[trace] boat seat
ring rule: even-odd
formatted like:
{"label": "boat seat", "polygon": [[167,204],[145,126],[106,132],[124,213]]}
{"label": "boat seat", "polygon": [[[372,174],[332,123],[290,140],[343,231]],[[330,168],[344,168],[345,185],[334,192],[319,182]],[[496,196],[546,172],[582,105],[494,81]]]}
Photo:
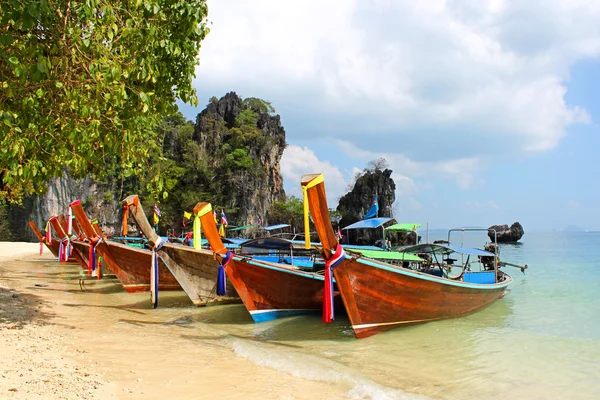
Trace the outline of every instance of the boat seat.
{"label": "boat seat", "polygon": [[496,283],[495,275],[495,271],[484,271],[480,272],[465,272],[464,274],[463,281],[469,283],[488,284],[492,284]]}

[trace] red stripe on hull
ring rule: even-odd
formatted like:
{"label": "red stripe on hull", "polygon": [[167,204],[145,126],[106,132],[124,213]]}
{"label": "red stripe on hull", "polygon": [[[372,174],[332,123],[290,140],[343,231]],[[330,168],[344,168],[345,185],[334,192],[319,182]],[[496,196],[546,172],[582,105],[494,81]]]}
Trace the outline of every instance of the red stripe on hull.
{"label": "red stripe on hull", "polygon": [[347,259],[334,269],[334,274],[357,339],[362,338],[402,326],[436,320],[458,317],[473,313],[487,306],[503,296],[509,281],[494,285],[494,288],[481,289],[446,283],[440,280],[427,280],[414,275],[407,275],[386,270],[361,263],[353,259]]}

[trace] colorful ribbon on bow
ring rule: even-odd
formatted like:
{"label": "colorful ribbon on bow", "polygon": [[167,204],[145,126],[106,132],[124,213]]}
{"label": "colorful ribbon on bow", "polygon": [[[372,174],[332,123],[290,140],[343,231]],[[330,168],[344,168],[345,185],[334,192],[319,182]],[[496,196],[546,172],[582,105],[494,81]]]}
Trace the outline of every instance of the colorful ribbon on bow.
{"label": "colorful ribbon on bow", "polygon": [[330,323],[334,320],[334,298],[333,275],[333,269],[346,258],[346,254],[341,244],[338,243],[334,253],[330,259],[326,261],[324,280],[323,322]]}
{"label": "colorful ribbon on bow", "polygon": [[158,304],[158,292],[159,280],[158,269],[159,265],[158,261],[159,257],[157,253],[162,247],[165,241],[161,238],[159,236],[152,250],[151,272],[150,283],[151,303],[153,308],[157,308]]}
{"label": "colorful ribbon on bow", "polygon": [[53,244],[52,243],[51,225],[49,221],[48,221],[46,225],[46,230],[45,235],[46,243],[49,245]]}
{"label": "colorful ribbon on bow", "polygon": [[303,197],[304,215],[305,239],[305,248],[310,249],[310,235],[309,214],[309,206],[307,193],[308,189],[312,188],[319,184],[324,182],[324,178],[322,174],[320,174],[311,181],[305,186],[302,186]]}
{"label": "colorful ribbon on bow", "polygon": [[101,272],[97,258],[97,253],[96,248],[100,243],[103,239],[100,237],[96,237],[90,241],[90,245],[88,257],[88,273],[87,271],[88,276],[95,276],[99,279],[101,279]]}
{"label": "colorful ribbon on bow", "polygon": [[194,249],[199,250],[201,249],[201,221],[200,216],[199,214],[195,214],[194,218],[193,227],[193,241]]}
{"label": "colorful ribbon on bow", "polygon": [[136,206],[136,213],[139,206],[139,197],[135,196],[133,199],[132,203],[130,203],[124,206],[123,212],[122,225],[122,236],[127,236],[128,232],[128,222],[129,210],[129,206],[134,205]]}
{"label": "colorful ribbon on bow", "polygon": [[72,210],[71,206],[68,206],[68,210],[67,217],[68,218],[67,225],[67,234],[68,236],[72,236],[73,228],[73,221]]}
{"label": "colorful ribbon on bow", "polygon": [[228,250],[226,254],[218,268],[217,281],[217,288],[216,292],[218,296],[222,296],[226,295],[226,282],[225,267],[231,260],[233,256],[232,252]]}
{"label": "colorful ribbon on bow", "polygon": [[67,262],[71,254],[71,245],[70,240],[67,235],[60,241],[58,260],[60,262]]}

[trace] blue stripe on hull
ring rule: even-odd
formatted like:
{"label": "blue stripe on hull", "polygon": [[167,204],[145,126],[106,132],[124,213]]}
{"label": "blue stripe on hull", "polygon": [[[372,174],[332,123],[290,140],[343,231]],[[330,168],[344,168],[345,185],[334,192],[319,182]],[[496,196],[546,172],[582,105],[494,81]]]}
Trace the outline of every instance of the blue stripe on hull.
{"label": "blue stripe on hull", "polygon": [[255,323],[258,323],[275,320],[275,319],[282,318],[299,315],[304,315],[314,313],[321,312],[321,310],[315,309],[290,309],[286,310],[274,309],[272,310],[262,310],[251,312],[251,315]]}

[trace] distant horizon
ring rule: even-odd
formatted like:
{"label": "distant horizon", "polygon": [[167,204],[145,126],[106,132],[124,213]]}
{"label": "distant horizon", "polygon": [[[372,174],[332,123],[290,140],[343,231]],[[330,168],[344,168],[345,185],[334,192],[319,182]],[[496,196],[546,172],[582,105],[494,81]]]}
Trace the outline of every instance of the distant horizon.
{"label": "distant horizon", "polygon": [[281,118],[288,145],[280,162],[286,193],[300,197],[299,179],[303,173],[323,172],[328,196],[332,203],[343,194],[357,172],[364,170],[370,161],[383,158],[389,163],[396,186],[396,220],[431,221],[435,226],[486,225],[519,221],[527,231],[556,231],[574,225],[600,231],[600,186],[586,183],[596,181],[600,135],[600,102],[600,36],[598,32],[599,6],[566,7],[561,1],[546,4],[494,2],[378,2],[336,1],[321,3],[299,1],[247,3],[239,0],[208,0],[211,31],[203,42],[194,83],[200,100],[199,108],[179,103],[182,113],[192,121],[213,96],[221,97],[231,90],[243,97],[257,97],[270,101]]}

